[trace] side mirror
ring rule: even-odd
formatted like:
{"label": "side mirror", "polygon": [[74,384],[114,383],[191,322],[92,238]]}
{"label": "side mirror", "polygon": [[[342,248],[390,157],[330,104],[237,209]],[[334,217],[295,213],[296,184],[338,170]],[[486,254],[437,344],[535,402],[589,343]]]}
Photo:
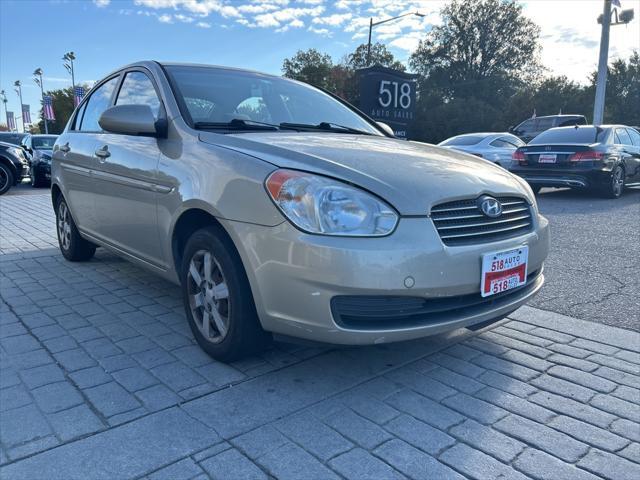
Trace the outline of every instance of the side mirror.
{"label": "side mirror", "polygon": [[387,124],[383,122],[376,122],[379,127],[387,134],[395,137],[395,134],[392,128]]}
{"label": "side mirror", "polygon": [[129,135],[140,135],[159,136],[159,132],[156,124],[156,120],[149,105],[118,105],[106,109],[101,115],[98,121],[101,128],[108,132]]}

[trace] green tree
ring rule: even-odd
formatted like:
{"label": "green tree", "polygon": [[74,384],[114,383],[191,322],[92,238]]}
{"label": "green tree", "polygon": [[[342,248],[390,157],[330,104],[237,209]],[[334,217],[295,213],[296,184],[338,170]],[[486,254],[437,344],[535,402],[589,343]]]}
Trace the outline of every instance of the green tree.
{"label": "green tree", "polygon": [[[73,88],[70,86],[63,89],[51,90],[45,92],[45,95],[52,95],[53,107],[55,117],[55,121],[48,121],[48,129],[50,134],[60,134],[64,129],[70,117],[74,110]],[[45,129],[44,130],[43,110],[41,105],[39,116],[40,119],[37,125],[40,132],[44,133]],[[86,92],[90,89],[87,85],[83,85]]]}
{"label": "green tree", "polygon": [[334,65],[330,55],[322,53],[312,48],[305,51],[298,51],[293,57],[285,59],[283,63],[282,70],[285,77],[309,83],[313,85],[331,90],[333,86],[331,80],[331,72]]}
{"label": "green tree", "polygon": [[351,53],[346,55],[341,62],[344,66],[352,70],[355,70],[369,66],[382,66],[402,71],[406,70],[405,66],[395,58],[393,54],[388,49],[385,44],[377,42],[372,44],[369,65],[367,65],[367,44],[361,44]]}
{"label": "green tree", "polygon": [[[609,67],[605,103],[604,122],[609,123],[617,123],[636,126],[640,125],[640,53],[636,49],[628,60],[620,59],[614,61]],[[589,99],[593,109],[593,100],[595,95],[596,73],[594,72],[591,79],[591,84],[588,89]]]}
{"label": "green tree", "polygon": [[484,96],[487,100],[500,94],[509,94],[522,79],[535,73],[539,67],[537,57],[540,27],[523,15],[521,5],[512,0],[454,0],[441,10],[442,24],[434,27],[420,43],[410,58],[410,64],[413,70],[440,87],[449,98],[460,96]]}

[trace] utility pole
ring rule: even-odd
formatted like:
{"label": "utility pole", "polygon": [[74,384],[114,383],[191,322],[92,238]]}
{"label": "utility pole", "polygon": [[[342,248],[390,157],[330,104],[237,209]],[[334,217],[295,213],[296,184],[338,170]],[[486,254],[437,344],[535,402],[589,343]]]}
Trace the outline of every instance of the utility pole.
{"label": "utility pole", "polygon": [[14,83],[15,89],[19,97],[20,103],[21,120],[23,129],[23,133],[26,133],[24,118],[23,104],[21,88],[21,84],[20,80],[16,80]]}
{"label": "utility pole", "polygon": [[42,77],[43,75],[43,71],[41,68],[37,68],[33,73],[34,77],[34,82],[40,87],[41,91],[41,98],[43,107],[43,117],[45,129],[45,134],[48,134],[48,123],[44,109],[44,96],[43,81]]}
{"label": "utility pole", "polygon": [[593,117],[593,124],[596,125],[602,124],[603,120],[607,78],[608,60],[609,40],[611,16],[611,0],[604,0],[604,8],[602,18],[602,27],[598,68],[596,88]]}
{"label": "utility pole", "polygon": [[5,118],[8,131],[10,131],[9,126],[7,110],[7,105],[8,101],[6,95],[5,90],[1,90],[0,93],[1,98],[2,96],[2,101],[4,106]]}
{"label": "utility pole", "polygon": [[[599,16],[598,23],[602,23],[602,28],[599,57],[595,99],[594,104],[593,124],[596,125],[602,124],[604,115],[606,92],[606,88],[608,69],[608,55],[610,26],[625,25],[631,22],[634,17],[634,10],[630,9],[618,11],[620,4],[620,0],[604,0],[604,7],[603,14]],[[612,14],[615,18],[612,22]],[[617,8],[612,9],[612,5]]]}

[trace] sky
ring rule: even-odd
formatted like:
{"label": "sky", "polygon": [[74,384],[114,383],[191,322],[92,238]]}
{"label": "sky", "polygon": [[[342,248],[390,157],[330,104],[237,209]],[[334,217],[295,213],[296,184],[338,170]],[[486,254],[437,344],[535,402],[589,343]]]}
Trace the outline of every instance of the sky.
{"label": "sky", "polygon": [[[141,59],[193,62],[242,67],[280,75],[283,59],[309,48],[316,48],[331,55],[335,62],[367,40],[369,17],[379,20],[414,11],[422,12],[425,17],[409,16],[374,28],[372,40],[385,43],[399,60],[406,63],[411,53],[429,30],[440,23],[439,11],[447,2],[443,0],[0,0],[0,89],[4,89],[9,100],[8,110],[20,115],[19,101],[13,86],[16,79],[23,83],[23,102],[30,105],[32,120],[36,118],[40,103],[39,87],[33,82],[32,72],[39,67],[43,69],[45,90],[70,86],[71,80],[60,59],[66,51],[76,52],[76,83],[92,83],[118,67]],[[525,14],[541,27],[541,59],[550,74],[561,74],[583,84],[597,67],[600,26],[595,22],[603,7],[603,0],[521,0]],[[640,49],[640,0],[620,0],[623,9],[634,8],[636,17],[630,25],[612,27],[609,59],[628,58],[633,49]],[[4,110],[0,116],[1,124],[5,121]]]}

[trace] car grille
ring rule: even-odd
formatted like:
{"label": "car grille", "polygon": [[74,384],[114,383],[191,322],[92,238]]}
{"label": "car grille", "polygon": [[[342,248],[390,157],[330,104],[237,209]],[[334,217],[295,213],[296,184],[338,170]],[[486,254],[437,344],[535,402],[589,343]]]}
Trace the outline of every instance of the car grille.
{"label": "car grille", "polygon": [[491,242],[505,239],[520,235],[532,229],[532,219],[531,210],[526,200],[518,197],[497,197],[503,208],[502,214],[496,218],[487,217],[477,205],[477,199],[471,199],[449,202],[434,206],[431,210],[431,218],[444,244],[450,246],[455,246]]}

